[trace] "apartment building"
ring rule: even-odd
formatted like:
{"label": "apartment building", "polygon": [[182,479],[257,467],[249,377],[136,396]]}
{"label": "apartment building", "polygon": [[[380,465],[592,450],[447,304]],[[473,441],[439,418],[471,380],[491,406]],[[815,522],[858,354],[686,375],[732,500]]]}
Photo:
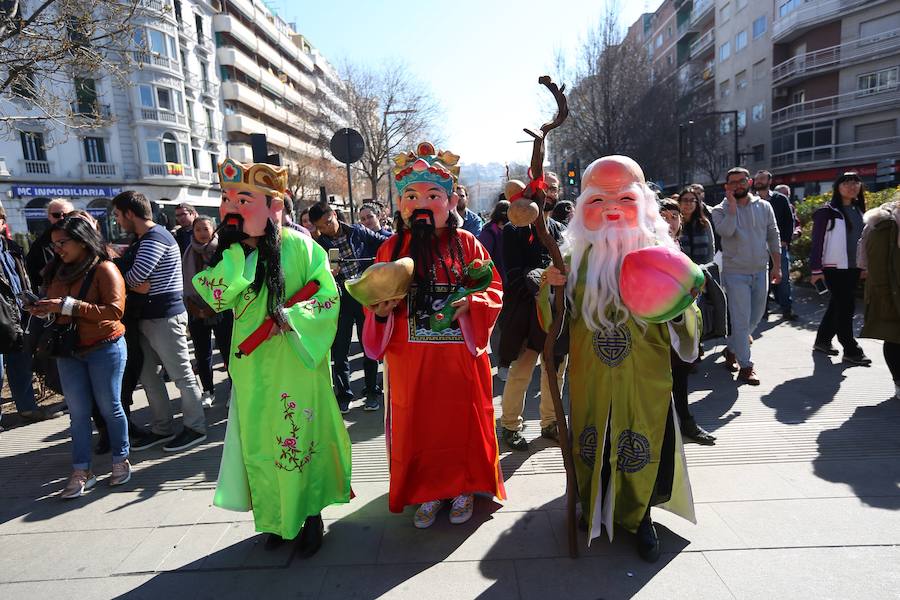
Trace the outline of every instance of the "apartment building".
{"label": "apartment building", "polygon": [[[217,0],[187,0],[168,5],[158,0],[145,0],[135,18],[136,29],[129,86],[123,86],[102,72],[81,74],[69,83],[75,120],[79,114],[101,114],[108,119],[104,127],[68,134],[44,120],[22,121],[15,136],[0,140],[0,194],[13,232],[38,231],[45,226],[45,207],[52,198],[64,197],[98,217],[106,231],[114,227],[107,215],[111,198],[122,189],[135,189],[145,194],[158,208],[187,201],[198,206],[217,206],[219,202],[215,163],[224,150],[223,137],[217,125],[222,119],[218,97],[218,78],[210,60],[214,51],[209,33],[213,14],[218,8]],[[26,103],[19,101],[9,112],[29,117],[36,112]]]}
{"label": "apartment building", "polygon": [[773,48],[773,110],[771,115],[772,165],[779,180],[792,185],[799,195],[828,191],[838,174],[848,170],[857,170],[869,186],[880,186],[895,182],[900,149],[898,122],[900,118],[900,2],[885,0],[776,0],[771,8],[774,16],[771,33]]}

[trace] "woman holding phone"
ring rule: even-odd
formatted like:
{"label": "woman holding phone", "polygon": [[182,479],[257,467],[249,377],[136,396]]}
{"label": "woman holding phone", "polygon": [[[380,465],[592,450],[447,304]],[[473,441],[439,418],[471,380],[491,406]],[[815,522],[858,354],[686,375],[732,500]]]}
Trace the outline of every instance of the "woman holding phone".
{"label": "woman holding phone", "polygon": [[124,339],[124,327],[121,322],[125,301],[125,286],[123,278],[112,262],[99,234],[87,220],[77,216],[68,216],[50,227],[51,246],[55,254],[42,273],[45,286],[44,298],[28,306],[27,310],[36,316],[54,318],[60,326],[74,321],[77,327],[77,340],[74,355],[57,359],[62,387],[70,415],[73,446],[73,471],[60,497],[69,499],[79,497],[96,484],[97,480],[91,469],[91,413],[93,402],[97,404],[107,425],[112,453],[112,473],[108,480],[111,486],[121,485],[130,480],[128,424],[120,399],[121,382],[127,355]]}

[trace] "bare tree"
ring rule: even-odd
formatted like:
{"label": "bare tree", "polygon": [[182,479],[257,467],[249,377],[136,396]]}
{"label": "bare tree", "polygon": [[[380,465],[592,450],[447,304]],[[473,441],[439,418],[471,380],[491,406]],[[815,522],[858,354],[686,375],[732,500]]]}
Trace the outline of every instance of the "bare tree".
{"label": "bare tree", "polygon": [[304,155],[299,157],[289,166],[288,186],[298,208],[304,208],[319,201],[319,187],[324,186],[329,194],[335,194],[344,197],[347,193],[347,183],[344,169],[332,159],[325,155],[314,157]]}
{"label": "bare tree", "polygon": [[699,171],[708,176],[710,181],[714,184],[718,182],[726,170],[729,154],[725,143],[727,131],[723,131],[724,123],[720,118],[711,115],[692,122],[687,133],[686,148],[686,162],[689,172]]}
{"label": "bare tree", "polygon": [[10,101],[0,102],[0,125],[10,134],[20,121],[52,121],[64,132],[101,126],[109,122],[110,114],[100,102],[92,82],[99,77],[112,77],[115,85],[128,86],[128,72],[153,57],[138,46],[143,38],[137,37],[136,17],[144,16],[149,20],[157,19],[172,8],[160,0],[46,0],[34,2],[0,0],[0,94]]}
{"label": "bare tree", "polygon": [[350,127],[358,130],[362,136],[366,146],[363,158],[352,166],[369,182],[371,198],[379,198],[379,187],[389,166],[389,159],[397,152],[423,140],[428,134],[433,132],[439,113],[438,105],[425,85],[413,77],[406,66],[394,61],[377,70],[346,63],[340,71],[344,85],[339,94],[348,108]]}

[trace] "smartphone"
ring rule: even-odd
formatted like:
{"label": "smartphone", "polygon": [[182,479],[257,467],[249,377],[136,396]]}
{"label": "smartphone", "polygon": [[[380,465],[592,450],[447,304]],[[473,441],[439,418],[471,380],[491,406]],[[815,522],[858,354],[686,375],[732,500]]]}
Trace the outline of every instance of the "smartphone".
{"label": "smartphone", "polygon": [[814,285],[819,295],[823,295],[829,291],[824,279],[820,279],[815,281]]}
{"label": "smartphone", "polygon": [[17,297],[21,304],[25,307],[30,306],[38,302],[40,299],[38,296],[31,292],[26,290],[19,293]]}
{"label": "smartphone", "polygon": [[329,248],[328,253],[329,262],[333,267],[339,264],[341,260],[340,250],[337,248]]}

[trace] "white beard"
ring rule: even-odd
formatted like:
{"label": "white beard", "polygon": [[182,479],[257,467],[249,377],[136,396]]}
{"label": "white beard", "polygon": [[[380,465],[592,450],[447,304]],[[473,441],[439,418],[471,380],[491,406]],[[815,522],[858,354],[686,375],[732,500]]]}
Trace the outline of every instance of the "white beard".
{"label": "white beard", "polygon": [[[631,314],[622,302],[619,290],[619,276],[622,262],[626,254],[642,248],[659,245],[677,248],[677,244],[670,237],[667,224],[658,213],[654,195],[646,200],[646,209],[639,219],[639,226],[632,228],[604,227],[595,231],[584,227],[582,211],[578,209],[564,235],[564,252],[571,257],[567,286],[567,297],[575,307],[575,292],[581,266],[586,263],[585,286],[580,309],[581,315],[590,331],[603,331],[609,333],[628,320]],[[646,325],[642,320],[635,319],[642,328]],[[652,225],[652,229],[644,225],[648,220]]]}

